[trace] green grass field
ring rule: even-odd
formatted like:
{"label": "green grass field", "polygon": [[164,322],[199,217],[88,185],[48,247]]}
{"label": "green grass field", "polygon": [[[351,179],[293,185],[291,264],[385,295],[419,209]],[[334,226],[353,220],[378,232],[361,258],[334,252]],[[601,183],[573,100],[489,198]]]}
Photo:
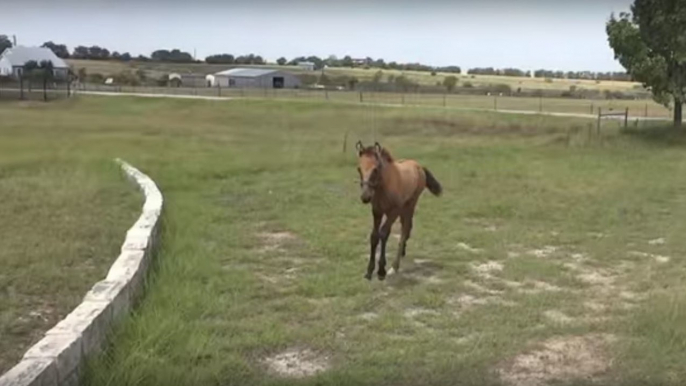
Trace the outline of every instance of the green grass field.
{"label": "green grass field", "polygon": [[[40,104],[4,103],[0,104],[0,235],[0,349],[0,374],[19,360],[28,347],[39,340],[43,333],[68,314],[76,306],[94,283],[102,279],[117,256],[126,231],[135,220],[142,201],[133,187],[127,184],[117,166],[112,161],[103,158],[98,160],[85,156],[106,144],[88,143],[89,149],[83,149],[74,132],[57,124],[48,116],[55,113],[54,107]],[[67,116],[62,112],[54,117],[66,123]],[[69,121],[85,119],[81,116]]]}
{"label": "green grass field", "polygon": [[[503,76],[469,75],[463,74],[458,76],[460,86],[465,82],[472,83],[474,87],[479,87],[500,84],[508,84],[512,89],[533,90],[538,89],[568,91],[571,86],[590,90],[629,91],[641,89],[640,84],[633,82],[581,80],[554,79],[551,83],[542,78],[532,78]],[[71,59],[67,62],[77,71],[81,68],[85,68],[88,73],[99,73],[106,76],[128,70],[135,71],[139,69],[145,70],[151,78],[157,79],[162,76],[171,73],[207,75],[215,73],[236,66],[217,64],[183,64],[133,61],[128,63],[112,61],[78,60]],[[445,77],[456,74],[442,73],[437,73],[434,77],[428,72],[392,70],[383,70],[384,82],[390,74],[395,77],[403,75],[422,85],[433,86],[438,82],[442,82]],[[328,68],[324,72],[330,76],[353,76],[363,81],[371,81],[378,69],[348,68]],[[282,69],[298,74],[305,73],[300,67],[267,65],[253,67]],[[311,73],[318,75],[319,71]]]}
{"label": "green grass field", "polygon": [[[588,120],[427,109],[386,108],[317,102],[289,103],[272,100],[203,101],[86,97],[46,105],[0,104],[2,115],[15,128],[2,136],[14,140],[10,160],[32,154],[43,163],[55,163],[45,152],[62,154],[107,176],[115,172],[104,167],[112,157],[123,157],[154,178],[165,195],[166,210],[161,246],[147,294],[137,310],[114,334],[112,348],[91,363],[85,379],[88,385],[405,385],[679,384],[686,377],[685,276],[686,162],[683,137],[648,129],[619,134],[616,123],[608,122],[599,138]],[[413,158],[430,168],[446,189],[441,199],[426,195],[420,201],[414,229],[400,273],[382,282],[364,280],[371,218],[368,208],[359,203],[354,140],[378,140],[400,158]],[[394,236],[388,244],[392,256],[397,245]],[[341,149],[347,132],[347,152]]]}

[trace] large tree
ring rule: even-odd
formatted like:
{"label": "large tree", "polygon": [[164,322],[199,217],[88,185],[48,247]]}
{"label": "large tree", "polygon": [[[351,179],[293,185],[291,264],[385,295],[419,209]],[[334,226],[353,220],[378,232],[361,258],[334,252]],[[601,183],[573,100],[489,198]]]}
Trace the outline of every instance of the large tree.
{"label": "large tree", "polygon": [[50,49],[54,52],[56,56],[60,58],[67,59],[71,56],[68,49],[66,45],[62,44],[57,44],[51,41],[50,41],[43,43],[42,47],[45,47]]}
{"label": "large tree", "polygon": [[10,39],[5,35],[0,35],[0,56],[4,51],[5,49],[10,48],[12,47],[12,43]]}
{"label": "large tree", "polygon": [[631,13],[621,13],[618,18],[612,15],[606,26],[609,43],[615,53],[615,56],[635,80],[642,82],[644,86],[652,91],[655,100],[669,107],[672,103],[674,110],[674,127],[680,127],[682,122],[682,107],[686,99],[686,2],[679,0],[635,0],[631,8]]}

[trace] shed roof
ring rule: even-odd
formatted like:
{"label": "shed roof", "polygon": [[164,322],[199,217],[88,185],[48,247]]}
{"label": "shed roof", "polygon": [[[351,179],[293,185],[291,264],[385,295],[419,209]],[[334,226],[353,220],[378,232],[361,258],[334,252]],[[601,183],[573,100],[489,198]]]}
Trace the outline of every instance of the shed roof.
{"label": "shed roof", "polygon": [[27,62],[32,60],[39,63],[43,61],[51,61],[54,68],[68,68],[69,66],[60,58],[55,55],[53,51],[48,48],[40,47],[31,47],[18,46],[6,49],[0,57],[8,61],[13,66],[22,66]]}
{"label": "shed roof", "polygon": [[215,75],[224,76],[247,77],[258,77],[276,72],[279,70],[271,69],[266,69],[244,68],[235,68],[233,69],[227,70],[216,73]]}

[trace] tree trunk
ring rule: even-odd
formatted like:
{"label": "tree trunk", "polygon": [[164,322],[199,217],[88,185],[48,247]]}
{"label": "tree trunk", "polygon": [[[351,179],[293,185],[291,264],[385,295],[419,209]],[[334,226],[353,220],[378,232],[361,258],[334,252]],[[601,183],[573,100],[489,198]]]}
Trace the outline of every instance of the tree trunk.
{"label": "tree trunk", "polygon": [[47,78],[44,78],[43,81],[43,87],[44,101],[46,102],[48,101],[47,90]]}
{"label": "tree trunk", "polygon": [[681,128],[682,124],[682,112],[683,102],[681,99],[675,98],[674,103],[674,127],[677,128]]}

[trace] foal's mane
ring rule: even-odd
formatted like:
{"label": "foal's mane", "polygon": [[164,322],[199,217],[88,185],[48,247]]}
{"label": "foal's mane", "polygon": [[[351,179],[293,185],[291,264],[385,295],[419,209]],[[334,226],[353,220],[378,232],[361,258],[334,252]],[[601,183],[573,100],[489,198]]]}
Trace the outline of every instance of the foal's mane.
{"label": "foal's mane", "polygon": [[[381,148],[380,153],[383,159],[387,162],[394,162],[395,160],[394,158],[386,148]],[[360,155],[363,155],[374,156],[377,151],[375,147],[376,146],[369,146],[360,151]]]}

